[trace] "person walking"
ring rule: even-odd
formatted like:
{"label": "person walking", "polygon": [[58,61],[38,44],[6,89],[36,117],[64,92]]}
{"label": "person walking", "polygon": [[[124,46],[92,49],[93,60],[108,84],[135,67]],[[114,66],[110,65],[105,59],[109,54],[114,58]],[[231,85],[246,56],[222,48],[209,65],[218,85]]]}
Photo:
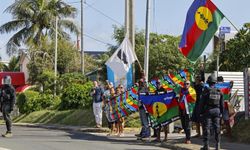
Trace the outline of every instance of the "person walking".
{"label": "person walking", "polygon": [[223,111],[223,102],[224,104],[223,95],[219,89],[215,88],[216,80],[217,79],[213,76],[209,76],[207,82],[209,85],[209,87],[206,87],[203,92],[202,94],[202,98],[203,100],[201,104],[201,116],[203,117],[204,121],[204,131],[203,138],[204,146],[200,149],[203,150],[209,150],[209,146],[210,130],[211,125],[212,125],[215,133],[215,140],[216,142],[215,149],[218,150],[220,149],[220,122],[222,117]]}
{"label": "person walking", "polygon": [[196,95],[195,91],[190,85],[190,81],[188,80],[187,79],[184,83],[184,87],[182,88],[181,89],[179,103],[179,110],[182,127],[183,128],[186,135],[186,138],[185,143],[187,144],[191,144],[191,125],[192,125],[191,121],[191,117],[192,113],[191,110],[193,110],[189,107],[191,107],[190,103],[192,103],[194,104],[196,100]]}
{"label": "person walking", "polygon": [[98,128],[102,127],[102,113],[103,97],[104,91],[100,85],[99,85],[97,81],[93,81],[94,87],[91,93],[91,94],[93,98],[93,111],[95,118],[96,123],[96,127]]}
{"label": "person walking", "polygon": [[13,110],[16,100],[16,95],[14,87],[11,84],[11,77],[9,76],[5,76],[2,80],[3,86],[1,90],[1,111],[3,115],[3,117],[5,121],[7,130],[5,134],[2,134],[3,137],[12,137],[12,121],[10,115]]}

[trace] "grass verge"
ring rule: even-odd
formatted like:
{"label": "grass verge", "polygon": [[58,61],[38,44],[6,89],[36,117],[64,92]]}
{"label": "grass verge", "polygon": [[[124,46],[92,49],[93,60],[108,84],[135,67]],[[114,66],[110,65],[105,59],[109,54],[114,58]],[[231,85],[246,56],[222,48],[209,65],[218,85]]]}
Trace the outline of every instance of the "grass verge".
{"label": "grass verge", "polygon": [[[87,109],[85,110],[69,110],[65,111],[49,110],[45,110],[33,112],[29,114],[24,114],[17,117],[13,118],[13,122],[16,123],[32,123],[47,124],[64,125],[75,126],[79,126],[94,127],[95,125],[95,121],[92,109]],[[136,113],[131,115],[125,119],[126,121],[125,126],[128,127],[140,127],[140,122],[138,113]],[[103,115],[103,125],[107,127],[107,120],[104,114]]]}

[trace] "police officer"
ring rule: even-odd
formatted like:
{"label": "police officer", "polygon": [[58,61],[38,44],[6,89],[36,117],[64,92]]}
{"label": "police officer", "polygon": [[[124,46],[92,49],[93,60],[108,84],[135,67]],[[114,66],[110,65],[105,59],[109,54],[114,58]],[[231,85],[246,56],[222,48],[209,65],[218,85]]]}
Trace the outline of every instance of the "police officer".
{"label": "police officer", "polygon": [[219,89],[215,88],[216,78],[213,76],[209,76],[207,82],[209,86],[209,87],[204,88],[204,90],[202,94],[201,109],[201,116],[203,117],[204,121],[204,135],[203,140],[204,144],[203,148],[200,149],[204,150],[208,150],[209,148],[209,142],[210,130],[210,126],[213,125],[214,133],[215,131],[215,135],[216,147],[215,145],[216,150],[219,150],[220,148],[220,122],[223,112],[223,96]]}
{"label": "police officer", "polygon": [[15,89],[14,88],[11,84],[11,77],[9,76],[5,76],[2,80],[3,88],[2,86],[1,93],[1,111],[3,115],[3,117],[6,123],[7,132],[4,134],[1,135],[4,137],[12,137],[12,130],[11,132],[12,123],[11,119],[10,114],[13,110],[16,99]]}

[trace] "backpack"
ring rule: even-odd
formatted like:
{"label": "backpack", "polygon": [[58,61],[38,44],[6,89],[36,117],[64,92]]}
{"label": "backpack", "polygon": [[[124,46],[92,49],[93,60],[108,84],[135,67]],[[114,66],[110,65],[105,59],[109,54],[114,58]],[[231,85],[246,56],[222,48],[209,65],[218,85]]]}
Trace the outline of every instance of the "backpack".
{"label": "backpack", "polygon": [[215,107],[219,107],[220,103],[221,94],[219,89],[215,88],[210,88],[209,91],[209,95],[208,106]]}

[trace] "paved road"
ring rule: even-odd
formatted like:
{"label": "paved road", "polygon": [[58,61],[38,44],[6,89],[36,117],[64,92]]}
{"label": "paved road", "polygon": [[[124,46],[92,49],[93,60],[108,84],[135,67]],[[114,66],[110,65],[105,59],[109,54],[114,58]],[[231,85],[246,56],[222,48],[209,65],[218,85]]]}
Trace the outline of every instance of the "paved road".
{"label": "paved road", "polygon": [[[8,139],[0,137],[0,150],[59,150],[162,150],[162,149],[166,150],[166,148],[162,148],[148,143],[137,142],[133,136],[128,136],[120,138],[113,137],[108,139],[104,134],[94,134],[82,133],[71,131],[52,130],[48,129],[36,128],[18,127],[14,127],[14,132],[13,130],[14,136]],[[0,132],[4,132],[5,130],[4,126],[0,126]]]}

